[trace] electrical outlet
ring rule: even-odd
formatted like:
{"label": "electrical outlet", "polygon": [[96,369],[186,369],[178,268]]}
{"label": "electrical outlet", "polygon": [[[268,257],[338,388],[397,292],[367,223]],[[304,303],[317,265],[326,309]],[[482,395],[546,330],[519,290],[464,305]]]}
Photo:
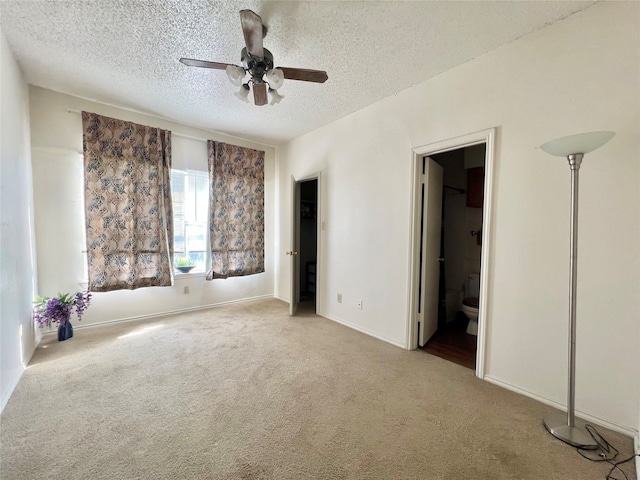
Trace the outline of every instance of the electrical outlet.
{"label": "electrical outlet", "polygon": [[184,286],[183,289],[183,294],[189,294],[189,286]]}
{"label": "electrical outlet", "polygon": [[340,293],[338,294],[337,295],[337,301],[338,303],[342,303],[342,294]]}
{"label": "electrical outlet", "polygon": [[363,305],[363,303],[361,299],[360,299],[356,301],[356,308],[358,309],[362,309]]}

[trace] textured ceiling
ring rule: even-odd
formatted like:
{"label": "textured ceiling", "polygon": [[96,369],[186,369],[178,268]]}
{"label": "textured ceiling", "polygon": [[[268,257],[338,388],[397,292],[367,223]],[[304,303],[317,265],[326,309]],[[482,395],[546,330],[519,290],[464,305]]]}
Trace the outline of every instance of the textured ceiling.
{"label": "textured ceiling", "polygon": [[[594,1],[433,1],[385,2],[369,1],[344,2],[252,1],[117,0],[79,1],[2,1],[0,8],[2,29],[29,83],[51,89],[149,113],[189,124],[270,144],[279,144],[348,114],[592,5]],[[270,29],[263,43],[275,56],[275,65],[326,70],[330,78],[324,85],[288,80],[279,91],[285,98],[279,105],[258,107],[240,102],[233,94],[238,89],[229,83],[224,71],[187,67],[177,61],[183,57],[238,64],[244,43],[238,10],[253,9]]]}

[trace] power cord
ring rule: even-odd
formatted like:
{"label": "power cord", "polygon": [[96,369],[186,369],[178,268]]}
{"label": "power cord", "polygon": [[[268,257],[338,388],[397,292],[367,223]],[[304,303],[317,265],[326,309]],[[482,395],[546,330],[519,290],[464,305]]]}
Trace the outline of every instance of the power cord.
{"label": "power cord", "polygon": [[607,474],[604,480],[622,480],[622,478],[612,476],[613,472],[617,470],[623,475],[625,480],[629,480],[628,476],[619,466],[631,461],[640,454],[635,454],[621,461],[614,462],[620,452],[614,447],[599,433],[595,427],[587,424],[585,427],[597,445],[597,449],[587,449],[578,447],[576,450],[582,457],[595,462],[605,462],[610,464],[611,468]]}

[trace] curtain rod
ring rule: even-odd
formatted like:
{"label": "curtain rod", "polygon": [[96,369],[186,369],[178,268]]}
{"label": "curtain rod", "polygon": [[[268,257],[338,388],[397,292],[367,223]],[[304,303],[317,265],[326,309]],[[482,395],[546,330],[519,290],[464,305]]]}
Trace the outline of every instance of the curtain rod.
{"label": "curtain rod", "polygon": [[[171,131],[171,134],[174,135],[181,137],[195,140],[200,141],[206,142],[209,140],[204,138],[192,136]],[[68,108],[67,111],[69,113],[80,114],[83,112],[82,111],[74,109]]]}

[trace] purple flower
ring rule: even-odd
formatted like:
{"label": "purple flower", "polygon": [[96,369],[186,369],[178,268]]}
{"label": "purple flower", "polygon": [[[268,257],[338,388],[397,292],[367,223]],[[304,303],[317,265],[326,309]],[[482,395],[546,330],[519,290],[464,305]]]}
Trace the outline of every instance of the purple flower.
{"label": "purple flower", "polygon": [[57,297],[50,298],[37,296],[34,308],[34,318],[38,323],[40,327],[49,326],[53,323],[58,323],[63,326],[68,322],[74,309],[79,321],[81,320],[84,312],[89,306],[91,299],[91,293],[87,292],[77,292],[73,294],[65,294],[59,293]]}

